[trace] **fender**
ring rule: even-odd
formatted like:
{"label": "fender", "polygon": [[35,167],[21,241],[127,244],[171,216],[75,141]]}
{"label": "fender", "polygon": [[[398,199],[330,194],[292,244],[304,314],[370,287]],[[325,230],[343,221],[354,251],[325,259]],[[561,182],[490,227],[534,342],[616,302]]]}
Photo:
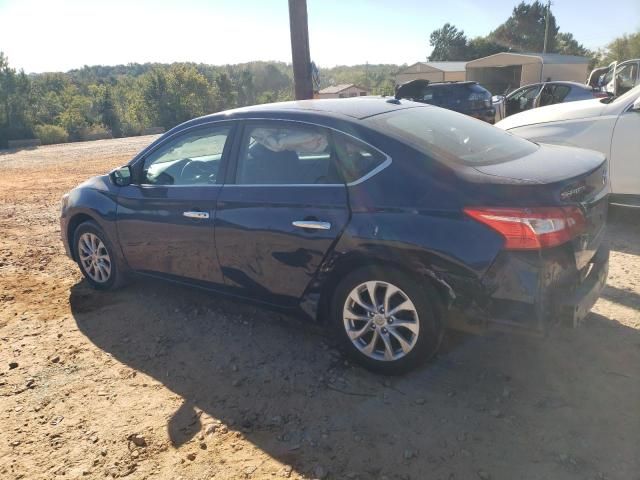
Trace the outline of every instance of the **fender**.
{"label": "fender", "polygon": [[68,254],[73,258],[70,245],[72,241],[72,233],[78,224],[89,218],[96,222],[104,231],[114,246],[120,249],[116,227],[116,218],[117,206],[116,199],[119,188],[111,183],[107,175],[92,178],[70,191],[61,211],[61,236]]}

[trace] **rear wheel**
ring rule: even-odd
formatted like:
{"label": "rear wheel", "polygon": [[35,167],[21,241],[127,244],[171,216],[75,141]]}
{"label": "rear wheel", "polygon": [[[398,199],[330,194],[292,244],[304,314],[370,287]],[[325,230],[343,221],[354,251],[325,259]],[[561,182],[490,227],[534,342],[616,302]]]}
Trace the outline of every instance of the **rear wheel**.
{"label": "rear wheel", "polygon": [[332,307],[333,327],[343,348],[355,361],[372,370],[389,374],[399,374],[411,369],[435,355],[441,343],[443,334],[442,312],[437,297],[428,283],[420,282],[393,269],[375,269],[365,268],[353,272],[342,280],[335,291]]}
{"label": "rear wheel", "polygon": [[85,278],[92,287],[103,290],[116,288],[122,284],[124,279],[124,270],[120,265],[116,252],[104,231],[94,222],[88,221],[79,225],[74,233],[74,256]]}

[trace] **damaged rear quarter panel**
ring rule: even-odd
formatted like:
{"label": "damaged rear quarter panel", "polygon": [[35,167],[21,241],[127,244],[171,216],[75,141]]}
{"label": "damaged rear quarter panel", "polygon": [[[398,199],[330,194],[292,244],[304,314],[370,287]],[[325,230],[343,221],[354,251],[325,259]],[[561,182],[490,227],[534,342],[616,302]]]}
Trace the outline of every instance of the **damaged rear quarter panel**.
{"label": "damaged rear quarter panel", "polygon": [[[479,280],[495,259],[503,244],[503,239],[498,233],[464,216],[462,209],[465,195],[456,195],[451,191],[460,188],[461,182],[450,170],[405,147],[400,147],[389,154],[394,159],[391,166],[361,184],[349,186],[348,192],[352,218],[339,240],[324,262],[302,301],[303,309],[313,314],[313,305],[321,302],[323,286],[330,282],[329,289],[333,288],[343,275],[354,267],[384,263],[420,275],[436,284],[446,303],[450,303],[454,300],[465,303],[481,285]],[[388,152],[384,145],[375,146]],[[343,272],[341,265],[350,265]]]}

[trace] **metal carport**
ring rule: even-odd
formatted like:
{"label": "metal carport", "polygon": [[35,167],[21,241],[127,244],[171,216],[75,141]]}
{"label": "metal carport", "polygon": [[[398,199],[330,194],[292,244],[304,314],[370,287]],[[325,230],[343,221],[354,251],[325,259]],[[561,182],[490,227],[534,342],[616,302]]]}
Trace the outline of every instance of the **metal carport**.
{"label": "metal carport", "polygon": [[466,79],[476,81],[495,94],[503,94],[525,85],[538,82],[560,80],[586,82],[589,59],[585,57],[556,54],[522,53],[503,52],[467,62],[466,67]]}

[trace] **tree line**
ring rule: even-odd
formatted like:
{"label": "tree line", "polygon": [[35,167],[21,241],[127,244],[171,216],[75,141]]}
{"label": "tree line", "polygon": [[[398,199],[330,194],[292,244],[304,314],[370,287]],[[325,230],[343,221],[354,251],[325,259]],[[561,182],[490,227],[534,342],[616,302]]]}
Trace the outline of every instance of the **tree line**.
{"label": "tree line", "polygon": [[[188,63],[160,64],[135,64],[112,66],[89,66],[63,73],[26,74],[11,67],[6,56],[0,51],[0,148],[6,148],[8,140],[39,138],[43,144],[138,135],[153,127],[168,129],[191,118],[231,108],[293,99],[293,76],[290,64],[279,62],[256,62],[222,66]],[[321,88],[337,83],[358,83],[374,94],[392,94],[394,90],[393,77],[398,69],[397,65],[362,65],[320,69]]]}

